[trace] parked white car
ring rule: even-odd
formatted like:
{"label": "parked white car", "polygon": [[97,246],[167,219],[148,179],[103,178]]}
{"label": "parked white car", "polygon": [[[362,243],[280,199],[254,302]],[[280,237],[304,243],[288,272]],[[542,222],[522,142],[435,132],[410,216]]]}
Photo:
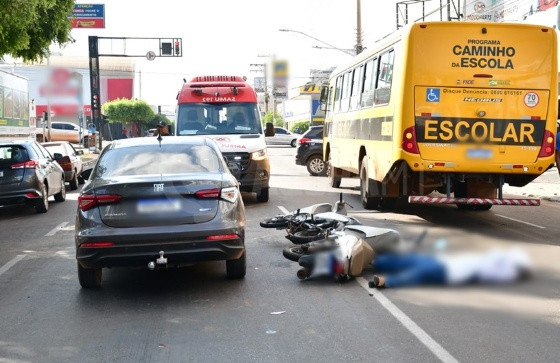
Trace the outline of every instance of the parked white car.
{"label": "parked white car", "polygon": [[301,136],[301,135],[293,133],[284,128],[280,127],[274,127],[275,131],[275,135],[273,136],[266,137],[266,145],[289,145],[292,147],[297,147],[297,141]]}

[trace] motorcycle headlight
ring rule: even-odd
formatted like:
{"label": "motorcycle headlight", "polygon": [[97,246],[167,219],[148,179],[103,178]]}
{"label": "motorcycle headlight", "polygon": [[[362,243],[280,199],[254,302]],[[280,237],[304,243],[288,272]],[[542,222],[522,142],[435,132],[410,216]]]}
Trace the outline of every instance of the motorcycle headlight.
{"label": "motorcycle headlight", "polygon": [[263,160],[267,158],[267,154],[266,149],[262,149],[252,153],[251,156],[253,161],[254,160]]}

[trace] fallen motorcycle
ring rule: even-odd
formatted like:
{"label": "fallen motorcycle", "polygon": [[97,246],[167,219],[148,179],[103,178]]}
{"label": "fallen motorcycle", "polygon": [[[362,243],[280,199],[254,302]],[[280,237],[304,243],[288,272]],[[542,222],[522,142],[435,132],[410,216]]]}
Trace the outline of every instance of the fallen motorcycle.
{"label": "fallen motorcycle", "polygon": [[323,275],[333,276],[338,280],[345,280],[361,274],[364,268],[371,264],[374,253],[393,252],[403,248],[399,232],[391,229],[372,227],[360,225],[347,225],[341,231],[336,231],[323,240],[310,242],[297,246],[289,246],[283,249],[284,257],[299,264],[303,268],[297,271],[298,278],[303,279]]}
{"label": "fallen motorcycle", "polygon": [[294,219],[301,215],[310,217],[312,221],[317,214],[329,213],[330,212],[345,216],[347,215],[347,207],[354,208],[346,202],[344,202],[342,193],[340,193],[340,198],[334,205],[329,203],[320,203],[296,210],[284,215],[278,215],[274,217],[266,219],[260,222],[260,226],[264,228],[275,228],[279,229],[287,227]]}

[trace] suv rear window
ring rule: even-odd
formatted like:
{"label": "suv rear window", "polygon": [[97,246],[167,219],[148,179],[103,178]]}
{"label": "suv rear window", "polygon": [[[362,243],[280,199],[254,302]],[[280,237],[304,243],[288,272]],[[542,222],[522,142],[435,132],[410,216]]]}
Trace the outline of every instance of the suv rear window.
{"label": "suv rear window", "polygon": [[30,159],[27,150],[23,146],[17,145],[2,145],[0,148],[0,166],[5,167],[18,163],[24,162]]}
{"label": "suv rear window", "polygon": [[218,172],[220,169],[220,162],[218,156],[214,150],[208,146],[204,145],[185,145],[170,144],[166,145],[146,145],[120,148],[108,150],[102,154],[95,171],[94,177],[100,177],[105,178],[115,176],[133,176],[153,174],[177,174],[203,172]]}
{"label": "suv rear window", "polygon": [[302,136],[304,137],[312,139],[322,139],[323,137],[323,127],[319,127],[315,128],[311,128]]}

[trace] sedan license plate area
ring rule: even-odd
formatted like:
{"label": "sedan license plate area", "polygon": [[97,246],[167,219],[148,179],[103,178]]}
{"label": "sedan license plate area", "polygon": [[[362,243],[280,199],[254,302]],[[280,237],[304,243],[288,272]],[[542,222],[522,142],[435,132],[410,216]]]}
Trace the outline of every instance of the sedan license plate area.
{"label": "sedan license plate area", "polygon": [[493,154],[492,150],[486,149],[468,149],[467,152],[467,158],[472,159],[483,160],[487,160],[493,158]]}
{"label": "sedan license plate area", "polygon": [[137,209],[138,213],[142,214],[163,213],[175,212],[180,210],[181,204],[179,200],[159,199],[150,199],[146,200],[141,200],[138,202]]}

